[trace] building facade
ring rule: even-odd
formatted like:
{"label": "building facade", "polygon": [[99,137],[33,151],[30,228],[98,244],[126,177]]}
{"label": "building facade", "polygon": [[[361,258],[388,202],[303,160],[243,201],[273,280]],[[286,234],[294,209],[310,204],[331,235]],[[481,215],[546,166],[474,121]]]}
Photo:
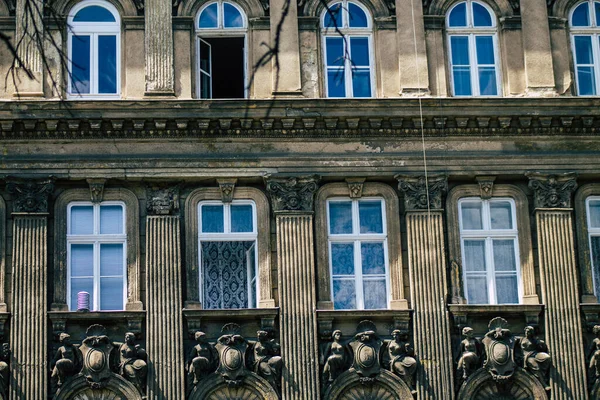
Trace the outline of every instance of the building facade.
{"label": "building facade", "polygon": [[232,0],[0,0],[0,33],[10,41],[0,44],[0,74],[7,77],[0,91],[0,333],[0,397],[4,399],[457,399],[600,399],[600,141],[600,1],[590,0],[343,0],[338,1]]}

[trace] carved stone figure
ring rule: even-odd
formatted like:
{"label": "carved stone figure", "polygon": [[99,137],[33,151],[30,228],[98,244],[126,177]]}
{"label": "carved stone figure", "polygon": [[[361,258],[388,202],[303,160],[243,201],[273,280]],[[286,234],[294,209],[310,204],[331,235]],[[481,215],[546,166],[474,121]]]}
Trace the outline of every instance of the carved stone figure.
{"label": "carved stone figure", "polygon": [[352,366],[364,382],[372,381],[380,371],[380,351],[383,344],[377,333],[375,324],[370,321],[362,321],[357,328],[358,333],[354,336],[354,340],[348,343],[354,354]]}
{"label": "carved stone figure", "polygon": [[482,341],[485,347],[487,357],[484,363],[484,367],[491,375],[494,380],[499,383],[503,383],[510,379],[515,371],[516,365],[514,361],[514,349],[515,341],[513,336],[508,327],[508,322],[502,318],[498,317],[491,320],[488,326],[489,330]]}
{"label": "carved stone figure", "polygon": [[343,372],[347,369],[349,355],[347,353],[347,349],[341,342],[342,331],[336,329],[332,334],[332,340],[328,345],[323,355],[321,364],[324,364],[323,371],[323,382],[325,386],[329,385]]}
{"label": "carved stone figure", "polygon": [[70,335],[66,333],[61,333],[59,336],[59,340],[62,345],[57,351],[51,363],[51,367],[52,371],[51,376],[51,382],[53,387],[60,388],[65,381],[79,372],[82,366],[82,359],[80,351],[72,344]]}
{"label": "carved stone figure", "polygon": [[215,347],[219,355],[219,365],[217,371],[229,384],[234,385],[239,384],[246,374],[245,364],[245,356],[248,346],[248,342],[240,334],[241,330],[240,326],[234,323],[230,323],[225,325],[222,329],[222,334],[217,341]]}
{"label": "carved stone figure", "polygon": [[256,373],[267,380],[275,389],[279,390],[281,379],[282,359],[280,355],[280,345],[273,339],[269,339],[269,333],[260,329],[257,333],[257,341],[254,346],[253,357],[254,355],[253,369]]}
{"label": "carved stone figure", "polygon": [[387,346],[389,360],[388,369],[403,380],[412,391],[414,391],[414,380],[417,368],[417,362],[414,351],[409,342],[408,331],[393,330],[392,335],[393,339],[388,342],[388,348]]}
{"label": "carved stone figure", "polygon": [[2,390],[5,395],[9,385],[10,373],[10,364],[9,366],[10,358],[10,347],[8,343],[3,343],[0,347],[0,390]]}
{"label": "carved stone figure", "polygon": [[145,392],[146,384],[145,384],[147,372],[147,362],[146,364],[147,355],[144,349],[139,345],[135,343],[135,336],[132,332],[125,333],[125,343],[121,344],[119,348],[119,358],[120,356],[119,371],[120,375],[132,383],[143,395]]}
{"label": "carved stone figure", "polygon": [[208,342],[208,338],[204,332],[198,331],[195,334],[195,339],[197,343],[191,351],[188,360],[188,370],[193,379],[193,385],[197,385],[200,380],[216,370],[218,359],[218,354],[214,347]]}
{"label": "carved stone figure", "polygon": [[593,328],[593,332],[596,337],[594,339],[591,346],[588,357],[589,359],[589,383],[590,389],[594,392],[600,384],[600,325],[595,325]]}
{"label": "carved stone figure", "polygon": [[548,379],[549,370],[552,362],[551,357],[548,353],[548,348],[546,344],[535,336],[535,329],[531,326],[527,326],[525,329],[525,336],[520,341],[520,346],[523,353],[523,367],[537,378],[546,390],[550,390]]}
{"label": "carved stone figure", "polygon": [[474,337],[474,330],[470,327],[464,327],[461,334],[465,337],[461,342],[457,370],[457,377],[458,387],[472,375],[480,366],[482,353],[482,344],[478,339]]}

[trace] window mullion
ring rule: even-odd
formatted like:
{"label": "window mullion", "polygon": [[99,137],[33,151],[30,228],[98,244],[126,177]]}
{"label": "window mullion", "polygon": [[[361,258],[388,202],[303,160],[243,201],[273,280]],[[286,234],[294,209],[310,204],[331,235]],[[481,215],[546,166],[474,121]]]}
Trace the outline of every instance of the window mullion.
{"label": "window mullion", "polygon": [[99,242],[95,240],[94,244],[93,257],[94,255],[93,266],[93,288],[94,292],[93,299],[93,311],[100,311],[100,249]]}
{"label": "window mullion", "polygon": [[495,267],[493,263],[493,241],[491,237],[486,237],[486,249],[485,254],[487,269],[487,276],[489,292],[489,296],[490,304],[498,304],[497,297],[495,281]]}
{"label": "window mullion", "polygon": [[469,47],[470,59],[471,73],[472,91],[472,95],[477,96],[481,94],[480,92],[478,76],[478,68],[476,56],[476,45],[475,34],[471,33],[469,36]]}
{"label": "window mullion", "polygon": [[354,240],[355,276],[355,286],[357,301],[357,309],[365,310],[364,299],[364,290],[362,268],[362,263],[360,247],[360,240]]}
{"label": "window mullion", "polygon": [[352,64],[350,40],[350,36],[346,34],[343,35],[344,49],[344,69],[345,83],[346,97],[354,97],[353,89],[352,84]]}

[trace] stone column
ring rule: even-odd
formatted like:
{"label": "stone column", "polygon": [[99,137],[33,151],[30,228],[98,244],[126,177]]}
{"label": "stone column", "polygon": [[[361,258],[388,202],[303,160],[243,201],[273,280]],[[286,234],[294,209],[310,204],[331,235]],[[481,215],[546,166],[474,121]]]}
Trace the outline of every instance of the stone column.
{"label": "stone column", "polygon": [[47,305],[47,231],[48,197],[54,189],[52,181],[15,181],[7,182],[6,189],[13,197],[12,300],[12,313],[10,335],[11,364],[10,399],[45,399],[48,390],[47,383],[48,372],[47,325],[46,317]]}
{"label": "stone column", "polygon": [[416,0],[410,1],[396,0],[396,10],[397,34],[399,57],[401,94],[404,96],[425,95],[429,95],[429,77],[425,39],[425,34],[422,1]]}
{"label": "stone column", "polygon": [[15,37],[13,41],[17,47],[17,56],[21,63],[16,63],[15,91],[14,95],[21,97],[43,97],[43,63],[41,49],[44,34],[43,15],[43,0],[16,0],[15,15],[16,26]]}
{"label": "stone column", "polygon": [[410,274],[411,300],[414,311],[413,319],[415,351],[419,360],[419,368],[417,374],[417,399],[449,399],[453,393],[453,363],[451,346],[449,317],[446,306],[447,288],[445,245],[443,219],[442,196],[447,190],[447,178],[443,176],[429,176],[427,180],[423,177],[398,176],[399,188],[404,194],[406,213],[408,252]]}
{"label": "stone column", "polygon": [[273,96],[281,96],[285,97],[294,96],[302,96],[301,85],[300,50],[298,28],[297,2],[288,0],[270,0],[270,14],[271,44],[272,48],[278,50],[274,55],[272,66],[273,70],[272,77],[273,81],[272,92]]}
{"label": "stone column", "polygon": [[301,178],[268,178],[266,183],[276,217],[278,288],[279,293],[281,354],[284,363],[282,385],[282,399],[287,400],[319,400],[318,348],[315,310],[316,306],[316,283],[314,259],[313,218],[313,205],[314,195],[317,189],[316,177],[303,177]]}
{"label": "stone column", "polygon": [[182,306],[182,285],[180,227],[180,218],[178,214],[179,188],[159,189],[147,188],[147,204],[146,239],[147,297],[146,301],[147,313],[146,323],[148,359],[149,363],[148,380],[148,399],[181,399],[185,398],[183,342],[183,327],[181,314]]}
{"label": "stone column", "polygon": [[145,32],[146,76],[146,95],[173,96],[174,92],[173,30],[172,15],[172,0],[146,0],[145,9]]}
{"label": "stone column", "polygon": [[526,94],[533,96],[554,96],[556,94],[549,26],[546,0],[521,0],[520,3],[526,78]]}
{"label": "stone column", "polygon": [[573,219],[573,211],[571,207],[571,197],[576,188],[575,174],[547,175],[531,173],[529,186],[534,192],[542,298],[545,305],[545,319],[546,341],[552,355],[553,365],[551,376],[552,398],[556,400],[569,399],[587,399],[585,351],[582,341],[582,324],[579,306],[579,293],[574,243]]}

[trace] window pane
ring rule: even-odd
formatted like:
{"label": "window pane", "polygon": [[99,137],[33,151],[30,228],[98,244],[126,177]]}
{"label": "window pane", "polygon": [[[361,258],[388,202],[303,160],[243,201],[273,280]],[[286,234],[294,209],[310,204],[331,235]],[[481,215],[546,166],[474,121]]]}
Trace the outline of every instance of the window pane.
{"label": "window pane", "polygon": [[355,283],[353,279],[346,279],[342,280],[338,279],[333,279],[333,293],[334,309],[356,309],[356,302]]}
{"label": "window pane", "polygon": [[352,234],[352,203],[348,201],[349,202],[329,202],[330,224],[330,234]]}
{"label": "window pane", "polygon": [[362,271],[363,275],[380,274],[385,274],[385,269],[384,248],[383,243],[361,243]]}
{"label": "window pane", "polygon": [[498,276],[496,278],[496,282],[497,304],[516,304],[519,302],[517,282],[517,276]]}
{"label": "window pane", "polygon": [[475,27],[489,27],[493,26],[492,19],[490,14],[485,7],[481,5],[476,3],[472,3],[473,9],[473,23]]}
{"label": "window pane", "polygon": [[477,64],[495,64],[494,52],[493,37],[491,36],[475,36],[476,43],[477,57]]}
{"label": "window pane", "polygon": [[493,240],[493,254],[495,270],[498,271],[516,271],[515,246],[514,240]]}
{"label": "window pane", "polygon": [[77,94],[86,94],[90,93],[90,36],[84,35],[72,35],[72,52],[71,56],[72,66],[72,93]]}
{"label": "window pane", "polygon": [[332,274],[335,275],[354,275],[354,243],[331,243],[331,252]]}
{"label": "window pane", "polygon": [[359,201],[360,234],[361,233],[365,234],[370,233],[383,233],[382,205],[382,201]]}
{"label": "window pane", "polygon": [[100,206],[100,234],[124,234],[123,219],[123,207],[118,205],[113,205],[109,206]]}
{"label": "window pane", "polygon": [[464,240],[464,251],[463,260],[464,266],[466,271],[486,271],[485,252],[485,240]]}
{"label": "window pane", "polygon": [[577,67],[578,79],[578,91],[579,95],[596,95],[596,87],[594,71],[594,67]]}
{"label": "window pane", "polygon": [[370,70],[353,70],[352,73],[353,93],[353,97],[371,97]]}
{"label": "window pane", "polygon": [[231,232],[253,232],[253,214],[251,205],[231,205]]}
{"label": "window pane", "polygon": [[367,16],[363,10],[358,6],[352,3],[348,3],[349,19],[349,27],[368,27],[368,23]]}
{"label": "window pane", "polygon": [[364,309],[383,309],[387,308],[387,302],[386,283],[385,279],[378,279],[376,280],[366,280],[363,282],[364,296]]}
{"label": "window pane", "polygon": [[587,2],[579,5],[574,11],[572,17],[572,26],[590,26],[589,11],[589,7]]}
{"label": "window pane", "polygon": [[470,68],[468,67],[453,67],[454,89],[454,94],[457,96],[470,96],[472,93],[471,85]]}
{"label": "window pane", "polygon": [[595,8],[596,26],[598,26],[600,21],[600,2],[594,2]]}
{"label": "window pane", "polygon": [[204,9],[201,14],[199,20],[199,28],[218,28],[217,17],[217,3],[213,3]]}
{"label": "window pane", "polygon": [[100,244],[100,276],[123,276],[123,270],[124,257],[123,252],[123,244],[120,243],[116,244]]}
{"label": "window pane", "polygon": [[124,310],[123,303],[123,278],[100,278],[100,310]]}
{"label": "window pane", "polygon": [[576,54],[576,64],[593,64],[592,36],[575,36],[574,38]]}
{"label": "window pane", "polygon": [[350,40],[351,54],[351,58],[353,66],[369,66],[369,47],[368,38],[364,37],[351,37]]}
{"label": "window pane", "polygon": [[326,40],[327,66],[344,66],[344,43],[342,37],[327,37]]}
{"label": "window pane", "polygon": [[600,228],[600,200],[590,200],[588,203],[589,216],[590,222],[590,227],[595,227]]}
{"label": "window pane", "polygon": [[328,84],[328,97],[346,97],[344,72],[342,68],[338,70],[327,70]]}
{"label": "window pane", "polygon": [[467,277],[467,300],[468,304],[489,304],[488,295],[488,289],[486,279],[485,277],[469,276],[471,277]]}
{"label": "window pane", "polygon": [[241,13],[233,5],[226,3],[223,4],[224,10],[224,28],[243,28],[243,19]]}
{"label": "window pane", "polygon": [[452,63],[454,65],[469,65],[469,59],[468,36],[451,36]]}
{"label": "window pane", "polygon": [[93,5],[84,8],[77,12],[73,19],[73,22],[116,22],[116,21],[112,13],[105,8],[97,5]]}
{"label": "window pane", "polygon": [[482,202],[461,202],[462,224],[462,229],[467,230],[479,230],[483,229],[482,216]]}
{"label": "window pane", "polygon": [[70,273],[72,277],[89,277],[93,276],[93,244],[71,244],[71,252],[70,256],[71,262],[70,268],[72,269]]}
{"label": "window pane", "polygon": [[219,233],[224,233],[224,213],[222,205],[203,205],[201,208],[201,214],[202,232],[206,233],[210,233],[214,232]]}
{"label": "window pane", "polygon": [[467,26],[466,17],[466,3],[461,3],[454,7],[450,13],[449,22],[449,27],[463,27]]}
{"label": "window pane", "polygon": [[512,210],[511,203],[504,201],[500,202],[495,201],[490,203],[491,229],[513,229],[512,220]]}
{"label": "window pane", "polygon": [[70,234],[74,235],[78,235],[93,234],[93,206],[72,206],[70,213]]}
{"label": "window pane", "polygon": [[596,295],[600,294],[600,236],[592,236],[591,239],[591,256],[594,276]]}
{"label": "window pane", "polygon": [[246,251],[246,259],[251,292],[249,294],[249,308],[256,308],[257,286],[257,281],[256,277],[257,273],[256,268],[256,244],[253,244],[250,249]]}
{"label": "window pane", "polygon": [[98,89],[99,93],[107,93],[105,94],[117,93],[117,65],[116,42],[116,35],[111,35],[107,36],[98,36]]}
{"label": "window pane", "polygon": [[341,3],[337,3],[332,5],[325,14],[324,19],[324,26],[330,28],[338,27],[338,28],[342,27],[341,15],[342,13]]}
{"label": "window pane", "polygon": [[479,75],[480,95],[485,96],[493,96],[497,94],[496,72],[494,67],[479,67]]}
{"label": "window pane", "polygon": [[83,291],[84,292],[88,292],[90,295],[89,299],[90,303],[89,305],[90,309],[93,309],[93,298],[94,294],[93,289],[93,278],[71,278],[71,293],[70,300],[71,298],[71,303],[70,307],[71,311],[76,311],[78,306],[77,301],[78,293]]}

